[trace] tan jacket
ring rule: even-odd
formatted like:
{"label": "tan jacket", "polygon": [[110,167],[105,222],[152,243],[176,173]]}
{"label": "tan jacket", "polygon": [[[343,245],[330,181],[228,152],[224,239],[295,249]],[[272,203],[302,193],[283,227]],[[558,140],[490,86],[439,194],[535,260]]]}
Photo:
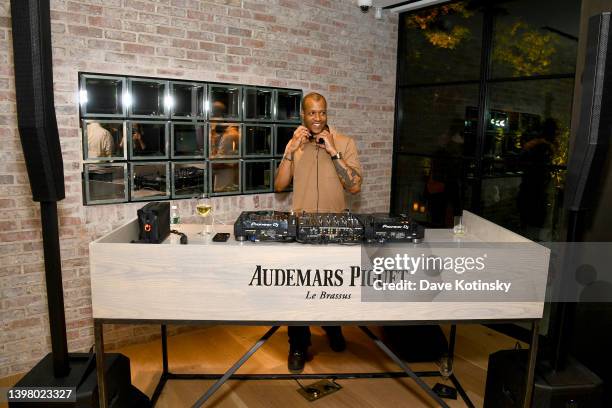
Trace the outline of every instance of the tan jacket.
{"label": "tan jacket", "polygon": [[87,134],[88,154],[88,158],[107,157],[112,157],[114,146],[114,141],[110,132],[102,127],[98,122],[87,123]]}
{"label": "tan jacket", "polygon": [[[330,155],[323,149],[316,147],[315,141],[303,144],[295,153],[291,165],[291,174],[293,178],[293,210],[297,212],[305,211],[310,212],[340,212],[347,208],[343,187],[341,183]],[[330,127],[330,133],[332,134],[336,150],[341,153],[343,160],[362,176],[362,171],[358,156],[356,145],[353,139],[336,131]]]}

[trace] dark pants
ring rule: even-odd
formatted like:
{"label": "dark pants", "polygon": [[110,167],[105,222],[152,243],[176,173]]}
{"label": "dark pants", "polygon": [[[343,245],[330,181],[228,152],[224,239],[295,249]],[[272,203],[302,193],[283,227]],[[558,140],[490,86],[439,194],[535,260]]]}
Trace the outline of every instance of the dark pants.
{"label": "dark pants", "polygon": [[[290,348],[307,349],[311,344],[310,340],[311,334],[309,326],[288,326],[288,333]],[[342,334],[340,326],[321,326],[325,331],[329,337],[338,336]]]}

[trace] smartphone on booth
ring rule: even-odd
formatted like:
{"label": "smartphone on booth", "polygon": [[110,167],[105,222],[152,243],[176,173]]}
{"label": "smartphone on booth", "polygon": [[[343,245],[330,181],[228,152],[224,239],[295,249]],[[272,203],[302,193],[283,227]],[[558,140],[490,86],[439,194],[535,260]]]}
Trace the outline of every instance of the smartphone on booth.
{"label": "smartphone on booth", "polygon": [[213,238],[212,241],[215,242],[225,242],[229,239],[230,235],[230,233],[216,233]]}

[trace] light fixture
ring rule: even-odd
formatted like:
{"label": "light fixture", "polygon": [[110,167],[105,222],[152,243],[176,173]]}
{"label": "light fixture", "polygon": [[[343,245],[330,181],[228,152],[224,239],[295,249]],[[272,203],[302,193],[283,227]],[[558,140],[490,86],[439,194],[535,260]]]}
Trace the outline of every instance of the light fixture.
{"label": "light fixture", "polygon": [[390,8],[390,12],[397,13],[403,12],[412,11],[420,9],[437,4],[449,2],[449,0],[418,0],[413,2],[401,5],[396,7]]}
{"label": "light fixture", "polygon": [[129,92],[125,92],[123,96],[123,105],[129,108],[132,104],[132,98],[130,93]]}
{"label": "light fixture", "polygon": [[167,109],[172,109],[174,105],[174,98],[171,96],[173,95],[166,95],[164,98],[164,103]]}
{"label": "light fixture", "polygon": [[87,104],[88,100],[88,96],[87,91],[86,89],[81,89],[79,92],[79,101],[81,105],[83,105]]}
{"label": "light fixture", "polygon": [[375,19],[381,20],[383,18],[382,9],[383,11],[382,7],[375,7]]}
{"label": "light fixture", "polygon": [[372,0],[358,0],[358,5],[363,13],[367,13],[372,6]]}

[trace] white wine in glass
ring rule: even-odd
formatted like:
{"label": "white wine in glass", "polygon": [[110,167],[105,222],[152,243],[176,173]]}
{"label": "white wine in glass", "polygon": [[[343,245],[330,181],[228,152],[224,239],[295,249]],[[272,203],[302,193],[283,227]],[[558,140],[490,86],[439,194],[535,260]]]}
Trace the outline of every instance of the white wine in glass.
{"label": "white wine in glass", "polygon": [[208,217],[210,213],[212,210],[212,206],[209,204],[199,204],[196,206],[196,210],[199,216],[200,215],[202,217]]}
{"label": "white wine in glass", "polygon": [[212,232],[213,223],[212,220],[212,204],[209,199],[202,199],[197,203],[196,208],[196,213],[204,219],[204,227],[201,235],[210,235]]}

